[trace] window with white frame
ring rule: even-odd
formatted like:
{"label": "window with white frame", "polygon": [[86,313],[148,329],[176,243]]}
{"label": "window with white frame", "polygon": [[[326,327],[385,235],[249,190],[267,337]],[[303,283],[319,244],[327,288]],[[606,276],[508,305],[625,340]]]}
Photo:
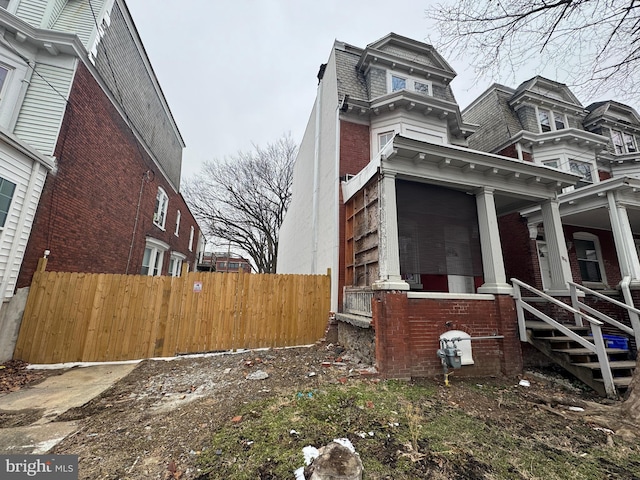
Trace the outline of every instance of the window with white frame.
{"label": "window with white frame", "polygon": [[542,162],[543,165],[572,173],[580,176],[581,179],[576,186],[577,188],[594,183],[594,169],[593,162],[574,159],[562,160],[558,158],[554,159],[546,160]]}
{"label": "window with white frame", "polygon": [[599,240],[597,236],[586,232],[576,232],[574,235],[574,246],[578,262],[581,278],[584,285],[603,286],[606,284],[606,277],[604,268]]}
{"label": "window with white frame", "polygon": [[567,128],[567,120],[564,114],[547,109],[537,107],[537,111],[538,121],[541,134],[542,133],[552,131],[559,130]]}
{"label": "window with white frame", "polygon": [[387,131],[389,132],[385,132],[378,134],[378,151],[381,151],[384,146],[395,137],[395,132],[393,131]]}
{"label": "window with white frame", "polygon": [[634,136],[628,133],[617,130],[611,130],[611,135],[612,141],[614,148],[616,154],[632,153],[637,152],[637,145]]}
{"label": "window with white frame", "polygon": [[395,72],[389,72],[388,77],[388,91],[393,92],[403,90],[411,90],[421,94],[431,96],[433,95],[432,86],[432,82],[428,80],[420,79]]}
{"label": "window with white frame", "polygon": [[193,226],[191,226],[190,229],[189,245],[188,247],[189,251],[192,251],[193,249],[193,243],[195,230]]}
{"label": "window with white frame", "polygon": [[16,184],[7,180],[3,178],[0,178],[0,229],[4,228],[9,212],[13,196],[16,188]]}
{"label": "window with white frame", "polygon": [[157,276],[161,274],[165,252],[169,249],[169,245],[159,240],[151,238],[147,238],[143,258],[141,272],[142,275]]}
{"label": "window with white frame", "polygon": [[169,264],[168,275],[177,277],[181,275],[182,267],[184,260],[186,260],[186,256],[178,252],[172,252],[170,256],[170,260]]}
{"label": "window with white frame", "polygon": [[168,197],[166,193],[162,187],[158,187],[154,214],[153,221],[154,224],[164,230],[165,228],[166,219],[168,207]]}
{"label": "window with white frame", "polygon": [[181,213],[179,209],[177,212],[176,218],[176,222],[175,233],[174,231],[175,236],[179,236],[179,232],[181,217]]}
{"label": "window with white frame", "polygon": [[578,160],[574,159],[569,159],[569,170],[570,172],[581,176],[581,180],[578,185],[581,186],[585,184],[589,184],[593,183],[593,176],[592,163]]}

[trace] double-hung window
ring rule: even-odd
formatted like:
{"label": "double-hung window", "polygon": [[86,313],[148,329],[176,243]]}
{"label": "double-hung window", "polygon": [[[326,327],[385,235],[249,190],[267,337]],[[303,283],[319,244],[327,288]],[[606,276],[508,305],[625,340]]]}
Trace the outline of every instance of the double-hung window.
{"label": "double-hung window", "polygon": [[158,187],[154,214],[153,221],[154,224],[164,230],[165,226],[168,207],[168,197],[166,193],[162,187]]}
{"label": "double-hung window", "polygon": [[550,131],[559,130],[567,128],[567,121],[565,115],[548,109],[541,108],[537,108],[539,128],[541,133],[549,132]]}
{"label": "double-hung window", "polygon": [[612,141],[614,148],[616,154],[620,154],[631,153],[637,152],[637,145],[634,136],[628,133],[617,130],[611,130],[611,135]]}
{"label": "double-hung window", "polygon": [[179,231],[181,219],[181,214],[180,210],[177,211],[176,220],[176,225],[174,234],[175,236],[179,236]]}
{"label": "double-hung window", "polygon": [[586,284],[605,284],[606,280],[599,241],[598,237],[592,234],[584,232],[576,232],[574,235],[574,244],[582,281]]}

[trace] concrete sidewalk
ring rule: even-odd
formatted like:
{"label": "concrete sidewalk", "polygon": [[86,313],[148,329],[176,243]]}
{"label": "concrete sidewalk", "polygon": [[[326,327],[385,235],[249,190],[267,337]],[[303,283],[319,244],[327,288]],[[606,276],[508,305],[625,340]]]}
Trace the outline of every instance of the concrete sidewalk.
{"label": "concrete sidewalk", "polygon": [[77,429],[77,422],[54,422],[56,417],[71,408],[81,406],[100,394],[116,382],[130,373],[138,365],[133,363],[125,364],[104,364],[70,369],[59,375],[50,377],[41,383],[0,397],[0,413],[12,415],[41,415],[38,420],[27,426],[11,428],[0,428],[0,454],[15,454],[44,453]]}

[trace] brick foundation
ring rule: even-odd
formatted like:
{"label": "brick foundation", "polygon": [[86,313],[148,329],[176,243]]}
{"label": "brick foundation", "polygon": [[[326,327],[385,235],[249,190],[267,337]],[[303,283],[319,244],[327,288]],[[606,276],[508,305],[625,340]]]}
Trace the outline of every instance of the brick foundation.
{"label": "brick foundation", "polygon": [[431,377],[442,373],[442,366],[437,354],[440,335],[450,330],[462,330],[474,337],[502,335],[504,339],[477,340],[472,343],[474,364],[456,371],[456,375],[464,376],[517,375],[522,371],[522,358],[514,302],[510,296],[497,295],[494,300],[442,299],[409,299],[405,292],[375,292],[373,304],[373,315],[376,334],[376,357],[378,369],[383,376],[391,378]]}

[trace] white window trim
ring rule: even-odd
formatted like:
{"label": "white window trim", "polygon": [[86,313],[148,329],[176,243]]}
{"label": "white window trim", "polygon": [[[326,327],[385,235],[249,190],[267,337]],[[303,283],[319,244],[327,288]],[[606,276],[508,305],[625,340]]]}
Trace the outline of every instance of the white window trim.
{"label": "white window trim", "polygon": [[168,210],[168,205],[169,201],[168,196],[164,189],[162,187],[158,187],[156,198],[156,202],[157,204],[154,210],[153,221],[154,225],[158,226],[160,229],[165,230],[166,221]]}
{"label": "white window trim", "polygon": [[396,77],[404,79],[406,82],[406,87],[404,90],[414,91],[417,92],[415,88],[415,83],[417,82],[426,85],[428,88],[427,96],[433,96],[433,85],[431,80],[416,77],[392,70],[387,70],[387,93],[394,93],[393,86],[392,77]]}
{"label": "white window trim", "polygon": [[[590,169],[592,181],[591,182],[585,181],[585,183],[595,184],[600,182],[597,168],[593,160],[583,160],[574,156],[569,157],[567,154],[561,154],[559,157],[549,158],[539,161],[539,164],[552,168],[566,172],[571,173],[570,163],[571,161],[583,163],[588,165]],[[563,189],[563,193],[566,193],[575,189],[574,185]],[[557,168],[548,164],[552,162],[557,162]]]}
{"label": "white window trim", "polygon": [[180,210],[177,210],[176,221],[176,226],[174,234],[177,237],[179,237],[179,231],[181,219],[181,214]]}
{"label": "white window trim", "polygon": [[[608,285],[603,259],[602,252],[598,236],[587,232],[575,232],[573,235],[574,240],[584,240],[593,242],[596,253],[602,279],[601,282],[582,281],[583,285],[589,288],[602,288]],[[577,257],[577,251],[576,254]]]}
{"label": "white window trim", "polygon": [[173,251],[170,255],[170,268],[168,273],[170,276],[174,276],[179,277],[181,274],[183,262],[188,258],[183,254],[179,252]]}
{"label": "white window trim", "polygon": [[[538,124],[539,133],[549,133],[547,132],[543,132],[542,127],[540,120],[539,110],[543,110],[549,112],[550,131],[554,131],[563,130],[569,128],[568,119],[565,113],[555,111],[551,108],[539,107],[536,104],[535,109],[537,126]],[[557,129],[555,122],[555,115],[561,116],[564,120],[564,129]]]}
{"label": "white window trim", "polygon": [[159,254],[160,258],[158,265],[158,276],[161,275],[163,265],[164,257],[164,253],[169,250],[169,245],[162,241],[151,237],[147,237],[145,245],[145,250],[149,249],[151,252],[149,260],[148,271],[146,275],[153,276],[153,270],[152,265],[156,265],[155,264]]}
{"label": "white window trim", "polygon": [[[610,128],[610,134],[611,142],[614,148],[614,153],[618,155],[630,153],[638,153],[638,144],[635,135],[620,129]],[[621,142],[622,152],[617,152],[615,142],[614,144],[613,132],[616,132],[620,134],[620,138]],[[630,152],[627,147],[627,143],[625,140],[625,135],[630,136],[636,149],[634,152]]]}
{"label": "white window trim", "polygon": [[195,230],[194,226],[191,226],[190,229],[189,245],[188,248],[190,252],[193,251],[193,243]]}

